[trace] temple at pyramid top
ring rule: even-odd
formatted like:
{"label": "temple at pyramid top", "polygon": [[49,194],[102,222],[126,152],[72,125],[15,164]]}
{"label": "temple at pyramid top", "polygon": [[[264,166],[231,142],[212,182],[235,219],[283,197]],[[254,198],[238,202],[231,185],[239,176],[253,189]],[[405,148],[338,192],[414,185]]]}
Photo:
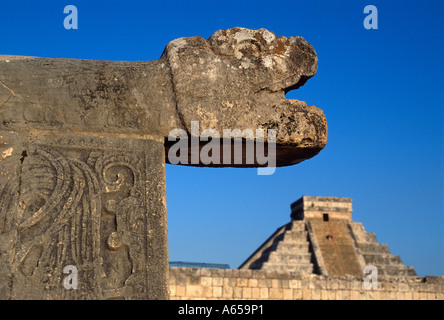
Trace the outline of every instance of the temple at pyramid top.
{"label": "temple at pyramid top", "polygon": [[291,204],[291,217],[293,220],[316,219],[340,219],[352,221],[351,213],[352,213],[352,198],[329,197],[309,196],[303,196],[303,197]]}
{"label": "temple at pyramid top", "polygon": [[379,243],[374,233],[367,232],[361,223],[352,221],[352,198],[308,196],[304,196],[291,204],[291,222],[277,229],[239,268],[244,269],[259,269],[267,271],[294,272],[302,274],[364,276],[364,267],[372,265],[377,268],[378,275],[399,277],[416,276],[415,268],[405,266],[398,255],[392,255],[387,245]]}

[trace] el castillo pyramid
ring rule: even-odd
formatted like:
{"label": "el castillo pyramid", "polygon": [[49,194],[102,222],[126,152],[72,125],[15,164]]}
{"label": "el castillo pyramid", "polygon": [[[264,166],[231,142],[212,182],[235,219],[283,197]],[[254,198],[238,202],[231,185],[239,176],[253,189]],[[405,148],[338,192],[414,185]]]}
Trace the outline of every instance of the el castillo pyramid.
{"label": "el castillo pyramid", "polygon": [[304,196],[291,205],[291,222],[277,229],[239,268],[244,269],[258,269],[267,271],[288,272],[295,272],[303,274],[332,275],[344,275],[363,276],[364,267],[371,265],[376,267],[379,275],[403,277],[416,276],[415,268],[405,266],[399,256],[391,254],[387,245],[379,243],[374,233],[367,232],[361,222],[352,221],[352,198]]}

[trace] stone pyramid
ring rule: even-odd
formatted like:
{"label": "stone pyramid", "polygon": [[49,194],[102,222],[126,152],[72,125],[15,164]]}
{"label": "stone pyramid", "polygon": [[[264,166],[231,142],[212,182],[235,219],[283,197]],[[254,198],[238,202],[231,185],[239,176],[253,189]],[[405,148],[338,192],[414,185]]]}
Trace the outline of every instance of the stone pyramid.
{"label": "stone pyramid", "polygon": [[367,232],[361,223],[352,221],[352,199],[348,198],[304,196],[291,205],[291,222],[277,229],[239,268],[244,269],[258,269],[267,271],[288,272],[294,272],[302,274],[363,276],[365,267],[371,265],[377,268],[378,275],[403,277],[416,275],[414,268],[405,266],[399,256],[391,254],[387,245],[379,243],[374,233]]}

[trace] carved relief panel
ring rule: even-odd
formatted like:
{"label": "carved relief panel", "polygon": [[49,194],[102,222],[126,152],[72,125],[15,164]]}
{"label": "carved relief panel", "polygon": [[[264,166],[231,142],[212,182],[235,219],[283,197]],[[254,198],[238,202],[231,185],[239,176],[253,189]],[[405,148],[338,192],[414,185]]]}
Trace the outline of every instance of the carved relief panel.
{"label": "carved relief panel", "polygon": [[[167,289],[162,287],[166,282],[165,267],[167,263],[165,190],[163,152],[163,144],[154,141],[130,139],[67,137],[53,141],[43,141],[27,144],[21,153],[18,204],[16,215],[16,233],[12,266],[12,298],[65,299],[134,299],[167,298]],[[68,275],[64,273],[65,266],[74,266],[77,272],[77,289],[66,288],[63,281]],[[17,174],[8,171],[9,176],[14,178]],[[156,246],[156,241],[164,246]],[[3,186],[4,190],[12,188]]]}

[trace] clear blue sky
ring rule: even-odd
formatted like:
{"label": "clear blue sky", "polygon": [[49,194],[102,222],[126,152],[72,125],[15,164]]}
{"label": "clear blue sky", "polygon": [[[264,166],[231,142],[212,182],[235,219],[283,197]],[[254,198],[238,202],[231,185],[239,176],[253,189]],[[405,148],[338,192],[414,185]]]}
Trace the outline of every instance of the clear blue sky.
{"label": "clear blue sky", "polygon": [[[0,0],[0,54],[111,60],[158,60],[167,42],[180,37],[197,35],[207,38],[216,30],[234,27],[265,28],[284,36],[302,36],[314,46],[319,58],[318,73],[301,88],[289,93],[287,97],[306,101],[324,110],[329,126],[328,146],[317,156],[296,166],[278,168],[273,176],[258,176],[255,169],[224,169],[194,168],[166,165],[170,260],[227,263],[236,268],[278,227],[289,222],[290,204],[303,195],[353,197],[354,221],[362,221],[368,232],[375,232],[379,241],[388,245],[392,253],[400,255],[405,264],[415,267],[419,275],[444,275],[444,37],[444,3],[440,1],[363,1],[359,0],[341,1],[158,1],[34,1]],[[79,30],[65,30],[63,8],[70,3],[78,8]],[[378,30],[368,30],[363,27],[364,7],[371,4],[378,8]]]}

